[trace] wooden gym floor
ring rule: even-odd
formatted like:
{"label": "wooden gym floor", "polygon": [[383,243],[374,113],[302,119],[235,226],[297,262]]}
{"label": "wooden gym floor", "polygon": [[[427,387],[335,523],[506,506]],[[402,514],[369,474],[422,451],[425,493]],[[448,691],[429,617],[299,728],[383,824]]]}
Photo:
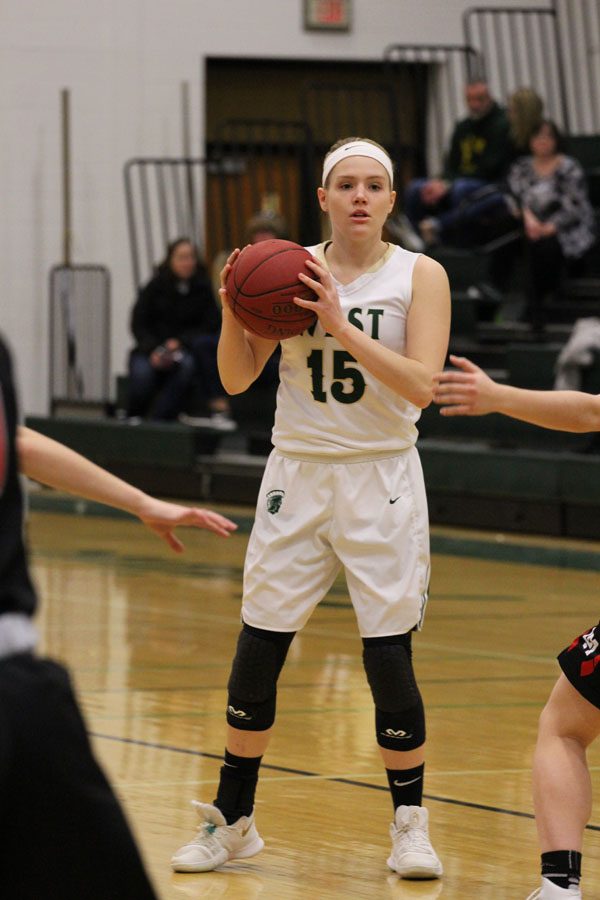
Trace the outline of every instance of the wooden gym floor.
{"label": "wooden gym floor", "polygon": [[[191,798],[213,802],[223,746],[225,687],[238,631],[242,568],[247,532],[225,541],[203,532],[186,533],[187,555],[178,558],[132,520],[33,512],[28,525],[33,565],[42,600],[39,618],[43,652],[65,661],[71,667],[97,752],[124,803],[162,899],[327,900],[334,898],[389,898],[393,900],[523,900],[538,883],[538,856],[530,795],[530,765],[538,715],[558,673],[554,655],[578,633],[598,620],[600,545],[434,530],[434,555],[430,603],[424,631],[414,639],[416,668],[428,712],[426,803],[430,810],[432,839],[446,868],[442,882],[402,882],[386,868],[392,807],[374,740],[372,703],[361,665],[361,646],[343,581],[338,581],[305,630],[293,644],[280,681],[278,724],[259,782],[257,822],[267,848],[258,856],[203,875],[172,875],[169,866],[170,853],[193,835],[195,819]],[[588,754],[596,789],[596,808],[585,840],[584,871],[587,897],[600,896],[600,745]],[[530,558],[533,552],[545,560],[544,566],[507,561]]]}

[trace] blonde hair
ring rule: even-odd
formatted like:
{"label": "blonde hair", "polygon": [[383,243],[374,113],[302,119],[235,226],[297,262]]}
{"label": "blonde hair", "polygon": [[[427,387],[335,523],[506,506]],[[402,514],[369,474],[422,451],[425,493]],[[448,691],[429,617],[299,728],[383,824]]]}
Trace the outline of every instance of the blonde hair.
{"label": "blonde hair", "polygon": [[[362,142],[370,144],[379,149],[389,157],[392,169],[394,169],[393,163],[386,148],[374,140],[368,138],[357,136],[342,138],[335,142],[328,150],[324,158],[325,162],[329,156],[341,147],[342,147],[349,143]],[[328,176],[324,185],[324,187],[328,187],[329,177]]]}
{"label": "blonde hair", "polygon": [[509,96],[508,105],[510,124],[510,130],[513,141],[518,149],[527,152],[531,136],[539,126],[543,117],[544,101],[531,87],[520,87]]}

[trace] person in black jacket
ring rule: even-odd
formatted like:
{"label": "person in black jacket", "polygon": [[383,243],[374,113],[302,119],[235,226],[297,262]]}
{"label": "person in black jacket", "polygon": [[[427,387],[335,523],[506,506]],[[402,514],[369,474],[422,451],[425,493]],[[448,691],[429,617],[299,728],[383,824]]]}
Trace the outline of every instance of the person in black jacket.
{"label": "person in black jacket", "polygon": [[145,417],[166,421],[175,420],[184,410],[186,399],[195,378],[199,379],[211,417],[210,424],[222,430],[232,430],[236,426],[229,417],[229,404],[219,378],[216,360],[216,350],[220,328],[220,312],[215,300],[209,276],[199,259],[193,243],[188,238],[179,238],[168,245],[166,257],[159,267],[156,274],[140,291],[132,312],[131,327],[137,343],[129,358],[129,398],[127,415],[131,419]]}
{"label": "person in black jacket", "polygon": [[133,513],[177,553],[184,549],[174,530],[179,526],[201,527],[226,538],[237,526],[214,511],[181,506],[152,498],[54,440],[19,425],[10,354],[0,336],[0,820],[4,829],[0,846],[0,896],[24,900],[118,900],[157,900],[124,813],[93,753],[68,671],[58,662],[36,655],[37,632],[33,621],[38,597],[30,576],[23,527],[24,506],[19,471],[38,481]]}
{"label": "person in black jacket", "polygon": [[[511,140],[509,120],[505,111],[491,96],[486,82],[479,80],[467,84],[465,94],[469,115],[455,125],[441,177],[432,178],[417,178],[410,181],[405,194],[405,228],[412,229],[413,243],[421,238],[425,244],[454,241],[460,231],[462,239],[467,240],[477,234],[477,224],[483,216],[493,215],[496,210],[503,209],[502,194],[494,187],[504,176],[514,156],[514,147]],[[415,250],[423,248],[415,245],[408,248]]]}

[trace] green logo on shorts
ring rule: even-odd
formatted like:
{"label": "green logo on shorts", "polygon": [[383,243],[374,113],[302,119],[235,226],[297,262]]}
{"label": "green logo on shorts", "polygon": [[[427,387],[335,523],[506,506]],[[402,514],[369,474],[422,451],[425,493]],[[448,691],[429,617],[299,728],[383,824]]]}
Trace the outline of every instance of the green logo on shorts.
{"label": "green logo on shorts", "polygon": [[279,512],[285,495],[285,491],[279,489],[275,489],[268,492],[266,497],[267,509],[268,512],[273,515]]}

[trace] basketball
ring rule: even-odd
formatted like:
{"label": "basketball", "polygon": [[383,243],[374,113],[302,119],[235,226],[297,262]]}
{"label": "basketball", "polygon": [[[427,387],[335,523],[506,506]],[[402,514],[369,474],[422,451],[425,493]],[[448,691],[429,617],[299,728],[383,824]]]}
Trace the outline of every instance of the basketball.
{"label": "basketball", "polygon": [[305,266],[305,261],[312,258],[310,253],[301,246],[293,242],[280,239],[270,239],[245,247],[240,253],[228,275],[226,283],[227,292],[232,301],[232,311],[240,323],[249,331],[259,336],[275,340],[283,340],[300,334],[316,322],[316,314],[295,304],[294,296],[315,301],[318,296],[298,279],[299,272],[311,274]]}

